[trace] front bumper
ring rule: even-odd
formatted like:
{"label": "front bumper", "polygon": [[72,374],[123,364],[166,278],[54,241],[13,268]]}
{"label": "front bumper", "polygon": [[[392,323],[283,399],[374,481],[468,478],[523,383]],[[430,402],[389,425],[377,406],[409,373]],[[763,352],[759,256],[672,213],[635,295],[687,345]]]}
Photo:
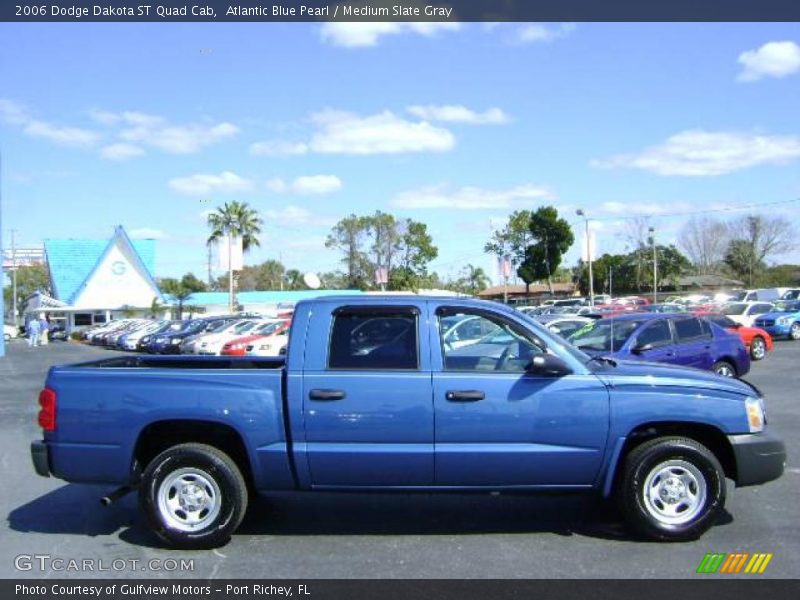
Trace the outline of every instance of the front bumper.
{"label": "front bumper", "polygon": [[31,456],[36,473],[41,476],[45,477],[49,477],[51,472],[49,462],[49,456],[48,447],[44,441],[33,441],[31,444]]}
{"label": "front bumper", "polygon": [[753,434],[729,435],[728,438],[732,446],[736,462],[737,474],[736,482],[738,487],[761,484],[779,478],[783,473],[786,457],[784,442],[770,431]]}

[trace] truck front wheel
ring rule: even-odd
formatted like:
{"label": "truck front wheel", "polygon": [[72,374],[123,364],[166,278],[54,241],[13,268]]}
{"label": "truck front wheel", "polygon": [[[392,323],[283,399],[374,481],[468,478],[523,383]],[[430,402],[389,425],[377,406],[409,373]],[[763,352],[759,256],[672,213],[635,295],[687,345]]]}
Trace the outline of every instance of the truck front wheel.
{"label": "truck front wheel", "polygon": [[713,453],[701,444],[691,439],[676,437],[662,437],[644,443],[631,451],[625,461],[622,483],[619,493],[625,517],[634,530],[649,538],[666,541],[683,541],[697,538],[713,525],[725,502],[725,477],[723,469]]}
{"label": "truck front wheel", "polygon": [[188,549],[217,547],[227,542],[242,520],[247,509],[248,493],[246,483],[236,463],[226,454],[214,447],[204,444],[188,443],[174,446],[163,452],[150,462],[143,475],[139,494],[140,504],[151,528],[156,535],[172,547]]}

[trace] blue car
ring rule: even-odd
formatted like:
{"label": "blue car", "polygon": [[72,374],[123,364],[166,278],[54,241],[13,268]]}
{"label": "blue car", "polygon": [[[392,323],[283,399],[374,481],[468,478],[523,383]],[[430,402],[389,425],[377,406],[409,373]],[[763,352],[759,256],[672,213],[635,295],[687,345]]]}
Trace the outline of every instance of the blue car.
{"label": "blue car", "polygon": [[574,333],[568,340],[576,347],[588,354],[672,364],[713,371],[720,375],[731,377],[743,376],[749,371],[750,363],[748,352],[738,335],[732,334],[704,319],[688,314],[639,313],[599,320]]}
{"label": "blue car", "polygon": [[788,338],[794,340],[800,340],[800,301],[780,301],[776,302],[774,311],[757,316],[754,322],[754,326],[765,330],[774,338]]}

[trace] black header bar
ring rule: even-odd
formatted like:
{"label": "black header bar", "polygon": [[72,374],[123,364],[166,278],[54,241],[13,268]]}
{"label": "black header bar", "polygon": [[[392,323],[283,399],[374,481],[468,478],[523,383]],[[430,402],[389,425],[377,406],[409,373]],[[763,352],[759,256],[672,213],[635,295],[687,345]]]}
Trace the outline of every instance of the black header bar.
{"label": "black header bar", "polygon": [[3,0],[0,4],[0,21],[11,22],[300,22],[328,21],[361,22],[399,21],[468,22],[519,21],[530,22],[688,22],[800,22],[800,0],[448,0],[358,0],[354,1],[298,0],[251,0],[231,1],[209,0],[195,3],[178,0]]}

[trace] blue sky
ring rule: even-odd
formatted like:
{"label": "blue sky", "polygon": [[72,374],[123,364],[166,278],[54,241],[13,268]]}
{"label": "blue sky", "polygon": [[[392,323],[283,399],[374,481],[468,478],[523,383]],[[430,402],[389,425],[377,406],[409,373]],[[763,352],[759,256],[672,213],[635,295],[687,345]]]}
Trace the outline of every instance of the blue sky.
{"label": "blue sky", "polygon": [[[441,253],[431,268],[453,277],[468,262],[490,268],[492,261],[481,252],[493,221],[497,226],[512,210],[552,203],[580,228],[574,209],[582,206],[595,220],[598,252],[624,250],[631,217],[647,216],[663,241],[672,241],[688,216],[668,216],[706,209],[731,218],[745,213],[724,208],[800,199],[800,26],[796,24],[267,24],[0,24],[0,148],[3,154],[3,239],[13,227],[20,245],[37,245],[45,238],[108,237],[119,223],[135,236],[157,236],[157,276],[206,272],[204,211],[231,199],[245,200],[261,212],[266,224],[261,247],[246,258],[248,264],[279,256],[289,267],[323,272],[337,267],[339,257],[322,244],[332,224],[346,214],[383,210],[427,222]],[[798,217],[800,203],[765,207],[762,212]],[[577,243],[567,258],[571,264],[580,255]]]}

